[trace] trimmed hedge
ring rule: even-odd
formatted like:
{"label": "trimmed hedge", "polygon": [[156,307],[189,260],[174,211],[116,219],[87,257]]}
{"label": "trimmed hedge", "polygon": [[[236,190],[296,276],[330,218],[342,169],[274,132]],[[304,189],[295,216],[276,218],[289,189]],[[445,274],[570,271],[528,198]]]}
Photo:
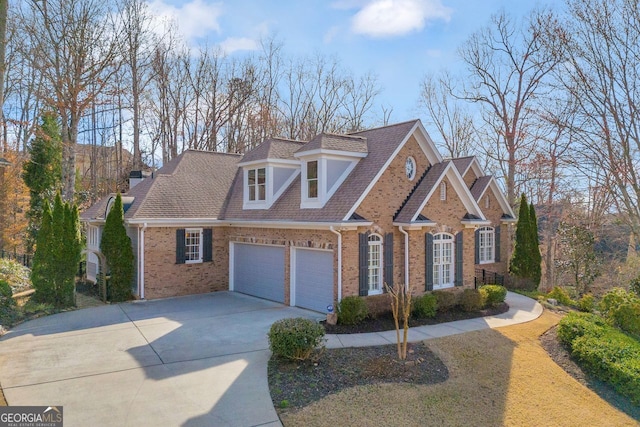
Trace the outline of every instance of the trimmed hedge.
{"label": "trimmed hedge", "polygon": [[484,299],[482,294],[478,290],[474,289],[464,289],[459,298],[459,305],[462,310],[466,312],[473,312],[482,309],[484,303]]}
{"label": "trimmed hedge", "polygon": [[452,309],[458,305],[458,292],[438,290],[431,293],[436,297],[438,310],[444,312],[448,311]]}
{"label": "trimmed hedge", "polygon": [[568,306],[574,306],[575,302],[571,299],[569,295],[562,287],[556,286],[547,295],[547,299],[551,298],[557,300],[561,305]]}
{"label": "trimmed hedge", "polygon": [[414,316],[418,318],[431,318],[435,317],[438,308],[437,304],[437,300],[436,296],[430,293],[415,297],[412,302],[413,309],[412,311]]}
{"label": "trimmed hedge", "polygon": [[338,305],[337,309],[338,319],[338,323],[346,325],[354,325],[363,321],[368,315],[368,306],[364,299],[358,296],[349,296],[342,299]]}
{"label": "trimmed hedge", "polygon": [[592,312],[595,308],[595,299],[593,295],[589,294],[584,294],[577,302],[577,306],[580,311],[585,312]]}
{"label": "trimmed hedge", "polygon": [[325,334],[325,330],[323,326],[309,319],[303,318],[287,318],[275,322],[271,327],[268,336],[270,349],[274,355],[285,358],[295,360],[305,360],[309,358],[313,352],[322,342]]}
{"label": "trimmed hedge", "polygon": [[589,313],[570,313],[560,321],[558,328],[558,336],[561,341],[568,346],[573,357],[588,371],[601,380],[610,384],[621,394],[628,397],[635,404],[640,404],[640,342],[630,336],[607,324],[603,318]]}
{"label": "trimmed hedge", "polygon": [[483,294],[486,293],[485,306],[494,306],[504,302],[506,298],[507,293],[507,289],[503,286],[499,285],[485,285],[479,288]]}

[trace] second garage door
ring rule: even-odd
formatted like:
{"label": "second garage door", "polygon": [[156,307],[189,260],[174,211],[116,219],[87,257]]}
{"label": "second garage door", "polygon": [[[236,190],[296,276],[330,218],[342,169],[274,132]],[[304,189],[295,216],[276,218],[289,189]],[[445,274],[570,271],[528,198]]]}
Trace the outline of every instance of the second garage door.
{"label": "second garage door", "polygon": [[233,243],[233,277],[232,290],[243,293],[279,302],[284,303],[285,252],[283,247],[249,244]]}
{"label": "second garage door", "polygon": [[302,249],[294,249],[294,254],[292,266],[294,283],[294,292],[295,298],[293,302],[296,306],[326,313],[328,305],[332,305],[334,301],[334,284],[333,251]]}

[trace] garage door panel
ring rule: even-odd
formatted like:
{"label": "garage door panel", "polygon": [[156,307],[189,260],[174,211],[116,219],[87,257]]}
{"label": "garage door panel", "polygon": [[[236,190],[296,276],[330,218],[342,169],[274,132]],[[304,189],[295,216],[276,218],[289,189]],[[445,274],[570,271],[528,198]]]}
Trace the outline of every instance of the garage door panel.
{"label": "garage door panel", "polygon": [[279,302],[284,303],[285,253],[283,247],[245,244],[234,244],[233,271],[233,290],[239,292]]}
{"label": "garage door panel", "polygon": [[333,252],[327,251],[300,249],[296,249],[295,260],[295,305],[300,307],[322,312],[326,312],[326,306],[333,304],[334,296],[334,291],[333,287],[334,281]]}

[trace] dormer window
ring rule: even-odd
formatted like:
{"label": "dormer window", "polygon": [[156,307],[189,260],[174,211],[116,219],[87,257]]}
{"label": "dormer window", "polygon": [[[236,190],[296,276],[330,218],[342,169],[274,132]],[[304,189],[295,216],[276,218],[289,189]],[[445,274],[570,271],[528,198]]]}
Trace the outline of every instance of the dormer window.
{"label": "dormer window", "polygon": [[266,168],[258,168],[256,169],[249,169],[247,181],[248,185],[248,201],[266,201]]}
{"label": "dormer window", "polygon": [[316,160],[307,162],[307,195],[309,199],[318,199],[318,162],[319,161]]}

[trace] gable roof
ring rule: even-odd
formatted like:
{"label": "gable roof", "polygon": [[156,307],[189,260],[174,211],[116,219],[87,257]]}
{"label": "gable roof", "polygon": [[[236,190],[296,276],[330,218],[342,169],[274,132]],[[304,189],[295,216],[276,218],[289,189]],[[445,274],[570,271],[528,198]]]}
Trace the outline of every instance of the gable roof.
{"label": "gable roof", "polygon": [[312,151],[319,150],[342,151],[357,153],[368,153],[367,141],[366,137],[351,135],[341,135],[326,133],[321,133],[312,139],[298,150],[296,154],[301,154]]}
{"label": "gable roof", "polygon": [[[236,171],[240,155],[191,150],[187,150],[145,179],[129,191],[126,196],[133,197],[133,202],[125,214],[125,219],[129,222],[143,222],[147,220],[200,219],[218,219]],[[106,207],[110,197],[106,197],[81,214],[82,220],[104,219]]]}
{"label": "gable roof", "polygon": [[452,160],[446,160],[432,166],[418,183],[404,204],[394,218],[394,222],[408,224],[416,221],[427,203],[435,192],[437,186],[441,183],[445,176],[448,177],[453,188],[456,192],[467,211],[461,220],[485,220],[485,217],[471,194],[457,168]]}
{"label": "gable roof", "polygon": [[488,175],[490,176],[484,176],[477,179],[472,186],[470,191],[477,202],[479,202],[480,198],[485,194],[488,189],[491,189],[499,204],[503,212],[503,221],[516,220],[515,215],[504,194],[500,189],[494,176]]}
{"label": "gable roof", "polygon": [[377,180],[399,149],[413,133],[420,122],[415,120],[402,123],[355,133],[359,137],[366,138],[368,155],[360,160],[346,179],[322,208],[314,209],[301,209],[301,177],[298,175],[270,209],[260,210],[243,210],[243,184],[241,171],[236,172],[235,177],[228,200],[221,217],[226,220],[243,221],[284,221],[307,222],[348,222],[359,204],[360,198],[365,196],[371,183]]}
{"label": "gable roof", "polygon": [[488,187],[490,183],[492,176],[483,176],[476,179],[472,185],[470,191],[477,203],[478,202]]}

